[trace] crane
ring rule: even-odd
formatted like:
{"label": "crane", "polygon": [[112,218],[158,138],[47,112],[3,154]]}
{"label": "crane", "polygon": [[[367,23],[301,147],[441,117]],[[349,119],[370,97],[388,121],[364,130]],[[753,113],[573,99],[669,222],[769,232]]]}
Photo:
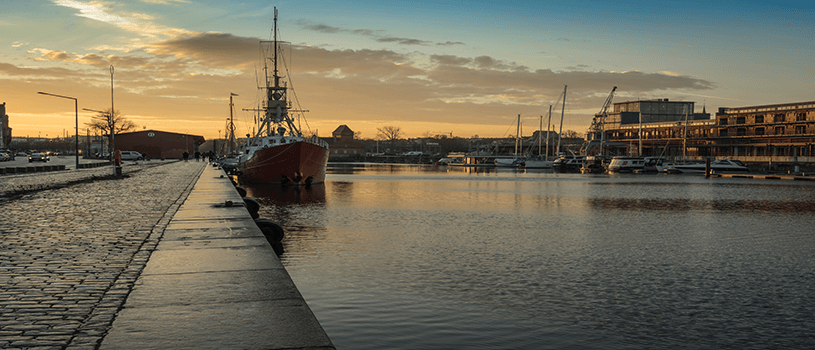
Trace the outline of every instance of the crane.
{"label": "crane", "polygon": [[612,102],[614,94],[617,88],[618,87],[614,86],[604,103],[601,110],[593,119],[592,123],[587,132],[586,140],[581,148],[581,155],[587,155],[588,150],[592,147],[594,142],[596,142],[599,137],[600,141],[600,155],[603,155],[603,151],[605,139],[605,120]]}

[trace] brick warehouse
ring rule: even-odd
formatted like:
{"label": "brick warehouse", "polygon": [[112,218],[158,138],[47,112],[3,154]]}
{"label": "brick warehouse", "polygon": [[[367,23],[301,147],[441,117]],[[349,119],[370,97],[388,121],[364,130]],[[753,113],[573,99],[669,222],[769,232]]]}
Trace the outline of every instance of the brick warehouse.
{"label": "brick warehouse", "polygon": [[115,137],[115,146],[118,150],[127,151],[136,151],[146,155],[149,158],[155,159],[168,158],[181,158],[184,151],[186,151],[192,156],[205,141],[203,136],[184,134],[153,130],[144,130],[135,132],[117,134]]}

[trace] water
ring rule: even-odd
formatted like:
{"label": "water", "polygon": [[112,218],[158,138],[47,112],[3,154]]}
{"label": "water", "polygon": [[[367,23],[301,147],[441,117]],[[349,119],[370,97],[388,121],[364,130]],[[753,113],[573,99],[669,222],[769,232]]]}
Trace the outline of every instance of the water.
{"label": "water", "polygon": [[326,184],[309,189],[261,187],[248,189],[263,207],[260,215],[280,222],[287,232],[281,261],[338,349],[629,349],[660,348],[696,349],[815,348],[815,195],[815,184],[774,180],[706,179],[700,176],[662,175],[595,176],[397,165],[331,165]]}

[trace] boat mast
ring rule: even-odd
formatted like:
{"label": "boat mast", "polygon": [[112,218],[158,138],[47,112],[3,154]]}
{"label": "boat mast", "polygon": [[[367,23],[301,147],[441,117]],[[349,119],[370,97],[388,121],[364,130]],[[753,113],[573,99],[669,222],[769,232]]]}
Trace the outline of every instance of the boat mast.
{"label": "boat mast", "polygon": [[234,156],[234,143],[235,139],[234,132],[235,128],[234,124],[233,113],[234,106],[233,101],[233,96],[238,96],[238,95],[230,92],[230,101],[229,105],[230,109],[230,121],[228,126],[229,132],[229,156]]}
{"label": "boat mast", "polygon": [[538,138],[537,142],[538,146],[538,157],[540,157],[542,148],[542,114],[539,119],[539,123]]}
{"label": "boat mast", "polygon": [[546,153],[545,160],[549,161],[548,160],[549,149],[550,133],[551,120],[552,110],[552,105],[550,105],[549,108],[548,120],[547,125],[547,130],[546,149]]}
{"label": "boat mast", "polygon": [[565,103],[566,97],[567,85],[564,85],[562,108],[561,119],[559,131],[557,149],[556,151],[559,155],[561,147],[562,131],[563,122],[565,111]]}
{"label": "boat mast", "polygon": [[687,162],[686,161],[686,141],[687,137],[688,119],[688,112],[687,103],[684,107],[685,113],[685,124],[683,134],[683,163]]}

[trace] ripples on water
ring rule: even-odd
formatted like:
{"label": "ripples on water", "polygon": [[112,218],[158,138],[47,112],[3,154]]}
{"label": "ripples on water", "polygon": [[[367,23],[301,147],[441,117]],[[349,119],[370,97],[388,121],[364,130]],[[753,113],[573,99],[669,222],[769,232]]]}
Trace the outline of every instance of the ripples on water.
{"label": "ripples on water", "polygon": [[336,346],[341,349],[630,349],[653,348],[719,349],[815,347],[815,242],[814,235],[815,187],[808,183],[663,175],[598,176],[392,165],[332,166],[325,185],[303,188],[257,187],[248,190],[263,206],[261,215],[278,221],[288,230],[282,259],[294,281]]}

